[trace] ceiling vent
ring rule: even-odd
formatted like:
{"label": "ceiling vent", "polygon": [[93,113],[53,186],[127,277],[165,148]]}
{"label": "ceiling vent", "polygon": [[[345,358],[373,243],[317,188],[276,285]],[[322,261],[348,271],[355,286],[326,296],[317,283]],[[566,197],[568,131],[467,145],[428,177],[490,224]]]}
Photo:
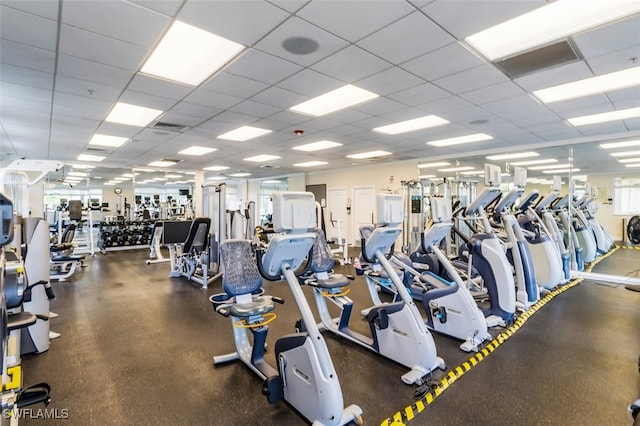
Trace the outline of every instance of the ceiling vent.
{"label": "ceiling vent", "polygon": [[107,149],[99,148],[88,147],[84,150],[87,152],[93,153],[97,153],[110,154],[111,152],[111,151]]}
{"label": "ceiling vent", "polygon": [[495,62],[496,66],[512,79],[520,77],[549,68],[578,61],[583,59],[576,47],[566,39],[552,44]]}
{"label": "ceiling vent", "polygon": [[179,124],[163,122],[158,121],[158,122],[153,123],[155,124],[150,128],[155,129],[157,129],[169,131],[180,132],[184,132],[190,128],[188,126]]}

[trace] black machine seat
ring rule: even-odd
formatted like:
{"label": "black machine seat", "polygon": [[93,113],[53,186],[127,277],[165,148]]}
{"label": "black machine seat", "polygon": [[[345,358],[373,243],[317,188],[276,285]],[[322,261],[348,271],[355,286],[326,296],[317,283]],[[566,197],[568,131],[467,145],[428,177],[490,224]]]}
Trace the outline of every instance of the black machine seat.
{"label": "black machine seat", "polygon": [[190,227],[188,236],[183,247],[183,253],[187,254],[196,255],[205,251],[208,245],[209,238],[208,237],[211,222],[210,218],[199,217],[193,220]]}
{"label": "black machine seat", "polygon": [[338,288],[347,286],[349,282],[348,278],[339,274],[334,274],[331,272],[335,264],[335,260],[326,239],[324,232],[320,229],[315,229],[316,237],[313,244],[310,268],[316,278],[315,286],[328,289]]}
{"label": "black machine seat", "polygon": [[76,262],[85,259],[85,256],[81,256],[73,255],[74,256],[66,255],[56,255],[51,258],[52,263],[53,262]]}
{"label": "black machine seat", "polygon": [[7,318],[7,328],[9,332],[31,326],[36,323],[37,319],[36,315],[29,312],[17,312],[19,313],[9,314]]}

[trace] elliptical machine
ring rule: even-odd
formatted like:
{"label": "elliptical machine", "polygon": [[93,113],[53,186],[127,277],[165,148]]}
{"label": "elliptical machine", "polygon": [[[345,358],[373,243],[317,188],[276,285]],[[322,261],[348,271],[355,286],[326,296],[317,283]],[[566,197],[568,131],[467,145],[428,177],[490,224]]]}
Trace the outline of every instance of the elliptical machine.
{"label": "elliptical machine", "polygon": [[[464,340],[460,347],[465,352],[477,352],[485,341],[491,340],[491,336],[488,332],[486,320],[460,275],[439,245],[450,233],[453,225],[451,221],[452,214],[450,200],[445,198],[431,197],[430,206],[432,224],[421,233],[421,246],[423,254],[432,254],[451,280],[450,282],[428,270],[421,273],[410,266],[411,260],[404,256],[400,257],[405,272],[414,275],[416,284],[412,284],[410,288],[414,299],[421,300],[427,315],[426,324],[431,330]],[[423,282],[436,283],[437,287],[428,288]]]}
{"label": "elliptical machine", "polygon": [[[325,342],[316,325],[311,310],[299,284],[294,271],[301,265],[313,244],[315,235],[307,230],[314,227],[315,199],[311,192],[276,192],[272,194],[274,231],[278,233],[270,241],[266,252],[257,251],[257,262],[253,260],[251,240],[225,240],[220,245],[222,265],[224,269],[223,280],[224,293],[211,296],[210,300],[216,311],[226,317],[231,317],[236,351],[229,354],[214,357],[214,365],[237,360],[241,361],[264,380],[263,391],[269,402],[273,404],[283,399],[314,425],[343,425],[353,422],[360,425],[362,410],[356,405],[344,406],[340,385]],[[268,325],[275,318],[274,303],[283,303],[283,299],[261,294],[261,276],[272,281],[281,281],[283,276],[291,291],[302,317],[302,322],[306,331],[280,337],[275,343],[275,356],[278,361],[277,370],[265,362],[264,355]]]}
{"label": "elliptical machine", "polygon": [[[372,269],[365,272],[368,289],[375,304],[366,313],[372,337],[365,336],[348,327],[353,307],[353,301],[347,297],[349,280],[343,276],[336,274],[329,276],[334,264],[333,257],[328,255],[326,242],[321,247],[317,238],[311,261],[311,269],[315,276],[304,283],[314,288],[314,296],[321,320],[321,328],[347,339],[391,360],[411,369],[401,377],[404,383],[422,385],[424,377],[437,368],[446,369],[446,364],[437,355],[435,344],[411,296],[403,284],[400,277],[387,258],[386,253],[393,252],[393,245],[403,230],[398,226],[403,220],[403,203],[402,196],[389,194],[377,194],[377,217],[379,226],[374,229],[368,239],[362,239],[362,257],[372,265]],[[370,274],[383,274],[391,279],[397,290],[400,300],[392,303],[375,303],[377,296],[375,282],[368,278]],[[327,305],[327,299],[340,309],[340,317],[332,318]]]}

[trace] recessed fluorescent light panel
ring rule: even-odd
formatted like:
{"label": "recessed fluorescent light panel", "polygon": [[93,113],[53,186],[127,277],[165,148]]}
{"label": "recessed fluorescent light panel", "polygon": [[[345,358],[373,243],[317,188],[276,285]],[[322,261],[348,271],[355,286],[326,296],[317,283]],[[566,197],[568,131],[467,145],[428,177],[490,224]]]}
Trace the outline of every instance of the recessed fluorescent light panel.
{"label": "recessed fluorescent light panel", "polygon": [[245,161],[258,162],[266,162],[275,160],[281,158],[280,156],[261,154],[263,155],[259,155],[251,157],[246,158],[242,159]]}
{"label": "recessed fluorescent light panel", "polygon": [[74,169],[92,169],[96,167],[92,165],[76,164],[68,164]]}
{"label": "recessed fluorescent light panel", "polygon": [[159,161],[155,161],[147,164],[149,165],[147,166],[160,167],[169,167],[175,165],[176,163],[172,161],[168,161],[160,160]]}
{"label": "recessed fluorescent light panel", "polygon": [[536,157],[540,155],[536,152],[530,151],[531,152],[526,152],[514,153],[495,155],[487,156],[486,159],[491,160],[505,160],[525,158]]}
{"label": "recessed fluorescent light panel", "polygon": [[179,21],[175,21],[143,66],[140,71],[145,74],[193,86],[197,86],[237,55],[243,50],[244,46],[211,33]]}
{"label": "recessed fluorescent light panel", "polygon": [[209,171],[220,171],[229,169],[231,167],[225,166],[208,166],[210,167],[206,167],[202,170]]}
{"label": "recessed fluorescent light panel", "polygon": [[429,179],[437,177],[435,176],[437,175],[429,174],[427,175],[419,175],[418,178],[421,179]]}
{"label": "recessed fluorescent light panel", "polygon": [[530,160],[524,161],[512,162],[511,165],[516,166],[526,166],[538,164],[543,164],[554,163],[558,161],[557,159],[540,159],[536,160]]}
{"label": "recessed fluorescent light panel", "polygon": [[399,134],[443,125],[449,123],[449,121],[434,115],[430,115],[422,117],[404,121],[389,125],[378,127],[373,129],[374,131],[391,135]]}
{"label": "recessed fluorescent light panel", "polygon": [[448,162],[434,162],[432,163],[428,163],[418,164],[418,168],[433,168],[447,166],[451,164]]}
{"label": "recessed fluorescent light panel", "polygon": [[345,156],[348,158],[355,159],[365,159],[379,157],[391,155],[393,153],[385,151],[377,150],[378,151],[373,151],[355,154]]}
{"label": "recessed fluorescent light panel", "polygon": [[482,133],[478,133],[469,135],[451,138],[439,140],[431,141],[427,142],[426,144],[434,146],[441,147],[467,143],[484,141],[493,139],[493,137],[489,135]]}
{"label": "recessed fluorescent light panel", "polygon": [[212,152],[216,151],[216,148],[212,148],[199,146],[192,146],[190,147],[178,152],[178,154],[187,155],[192,155],[197,156],[206,154]]}
{"label": "recessed fluorescent light panel", "polygon": [[607,92],[640,85],[640,66],[585,79],[531,92],[544,103],[549,103],[578,98],[595,94]]}
{"label": "recessed fluorescent light panel", "polygon": [[223,176],[213,176],[208,178],[207,179],[207,180],[214,181],[219,181],[224,180],[227,178]]}
{"label": "recessed fluorescent light panel", "polygon": [[248,126],[243,126],[233,130],[216,137],[220,139],[236,141],[245,141],[271,132],[271,130]]}
{"label": "recessed fluorescent light panel", "polygon": [[560,169],[546,170],[542,170],[542,173],[548,174],[561,173],[578,172],[581,170],[578,168],[570,169],[566,168],[568,169]]}
{"label": "recessed fluorescent light panel", "polygon": [[81,177],[85,177],[89,174],[85,172],[71,171],[69,171],[67,174],[67,176],[74,176]]}
{"label": "recessed fluorescent light panel", "polygon": [[485,172],[482,170],[469,170],[467,171],[463,171],[459,173],[462,175],[477,175]]}
{"label": "recessed fluorescent light panel", "polygon": [[620,157],[640,155],[640,150],[634,150],[636,151],[631,151],[615,152],[610,154],[611,156],[616,157]]}
{"label": "recessed fluorescent light panel", "polygon": [[118,101],[109,114],[105,119],[105,121],[115,123],[140,127],[144,127],[159,116],[163,111],[155,109],[119,102]]}
{"label": "recessed fluorescent light panel", "polygon": [[328,162],[322,161],[311,161],[307,162],[300,163],[292,164],[297,167],[311,167],[324,165],[328,164]]}
{"label": "recessed fluorescent light panel", "polygon": [[640,9],[640,2],[623,0],[616,1],[559,0],[472,35],[464,40],[490,60],[494,60],[505,57],[534,48],[588,29],[637,13]]}
{"label": "recessed fluorescent light panel", "polygon": [[635,168],[640,167],[640,163],[636,164],[625,164],[625,167],[631,168]]}
{"label": "recessed fluorescent light panel", "polygon": [[599,146],[604,149],[608,149],[625,148],[629,147],[640,146],[640,140],[630,140],[632,141],[627,141],[615,142],[600,144]]}
{"label": "recessed fluorescent light panel", "polygon": [[87,154],[80,154],[77,158],[78,161],[89,161],[98,162],[103,161],[105,157],[104,156],[100,156]]}
{"label": "recessed fluorescent light panel", "polygon": [[623,158],[617,160],[621,163],[633,163],[640,162],[640,157],[634,157],[630,158]]}
{"label": "recessed fluorescent light panel", "polygon": [[312,152],[331,148],[339,146],[343,144],[335,142],[326,140],[316,142],[310,143],[293,147],[292,149],[302,151],[308,152]]}
{"label": "recessed fluorescent light panel", "polygon": [[237,173],[229,174],[230,177],[246,177],[251,175],[251,173],[241,172]]}
{"label": "recessed fluorescent light panel", "polygon": [[321,116],[349,107],[359,104],[378,97],[379,95],[352,85],[346,85],[297,105],[290,108],[291,111],[317,116]]}
{"label": "recessed fluorescent light panel", "polygon": [[119,147],[123,145],[130,138],[106,135],[100,134],[95,134],[88,143],[91,145],[105,146],[112,147]]}
{"label": "recessed fluorescent light panel", "polygon": [[442,169],[438,169],[438,171],[443,172],[454,172],[469,171],[474,170],[474,167],[470,166],[462,166],[460,167],[448,168]]}
{"label": "recessed fluorescent light panel", "polygon": [[640,117],[640,107],[626,109],[610,112],[578,117],[568,119],[567,121],[571,124],[575,126],[587,125],[592,124],[596,124],[618,120],[622,120],[630,118]]}
{"label": "recessed fluorescent light panel", "polygon": [[563,163],[565,164],[544,165],[542,166],[536,166],[528,167],[529,170],[541,170],[559,168],[565,168],[569,167],[569,164]]}

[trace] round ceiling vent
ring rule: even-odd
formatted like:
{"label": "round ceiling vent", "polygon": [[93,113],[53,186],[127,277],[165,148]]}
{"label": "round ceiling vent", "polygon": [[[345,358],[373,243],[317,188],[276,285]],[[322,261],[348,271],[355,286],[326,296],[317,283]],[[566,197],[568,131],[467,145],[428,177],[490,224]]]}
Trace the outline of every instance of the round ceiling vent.
{"label": "round ceiling vent", "polygon": [[304,55],[312,53],[316,51],[319,47],[318,42],[312,39],[305,37],[292,37],[285,39],[282,43],[283,48],[287,51],[293,54],[300,55]]}

